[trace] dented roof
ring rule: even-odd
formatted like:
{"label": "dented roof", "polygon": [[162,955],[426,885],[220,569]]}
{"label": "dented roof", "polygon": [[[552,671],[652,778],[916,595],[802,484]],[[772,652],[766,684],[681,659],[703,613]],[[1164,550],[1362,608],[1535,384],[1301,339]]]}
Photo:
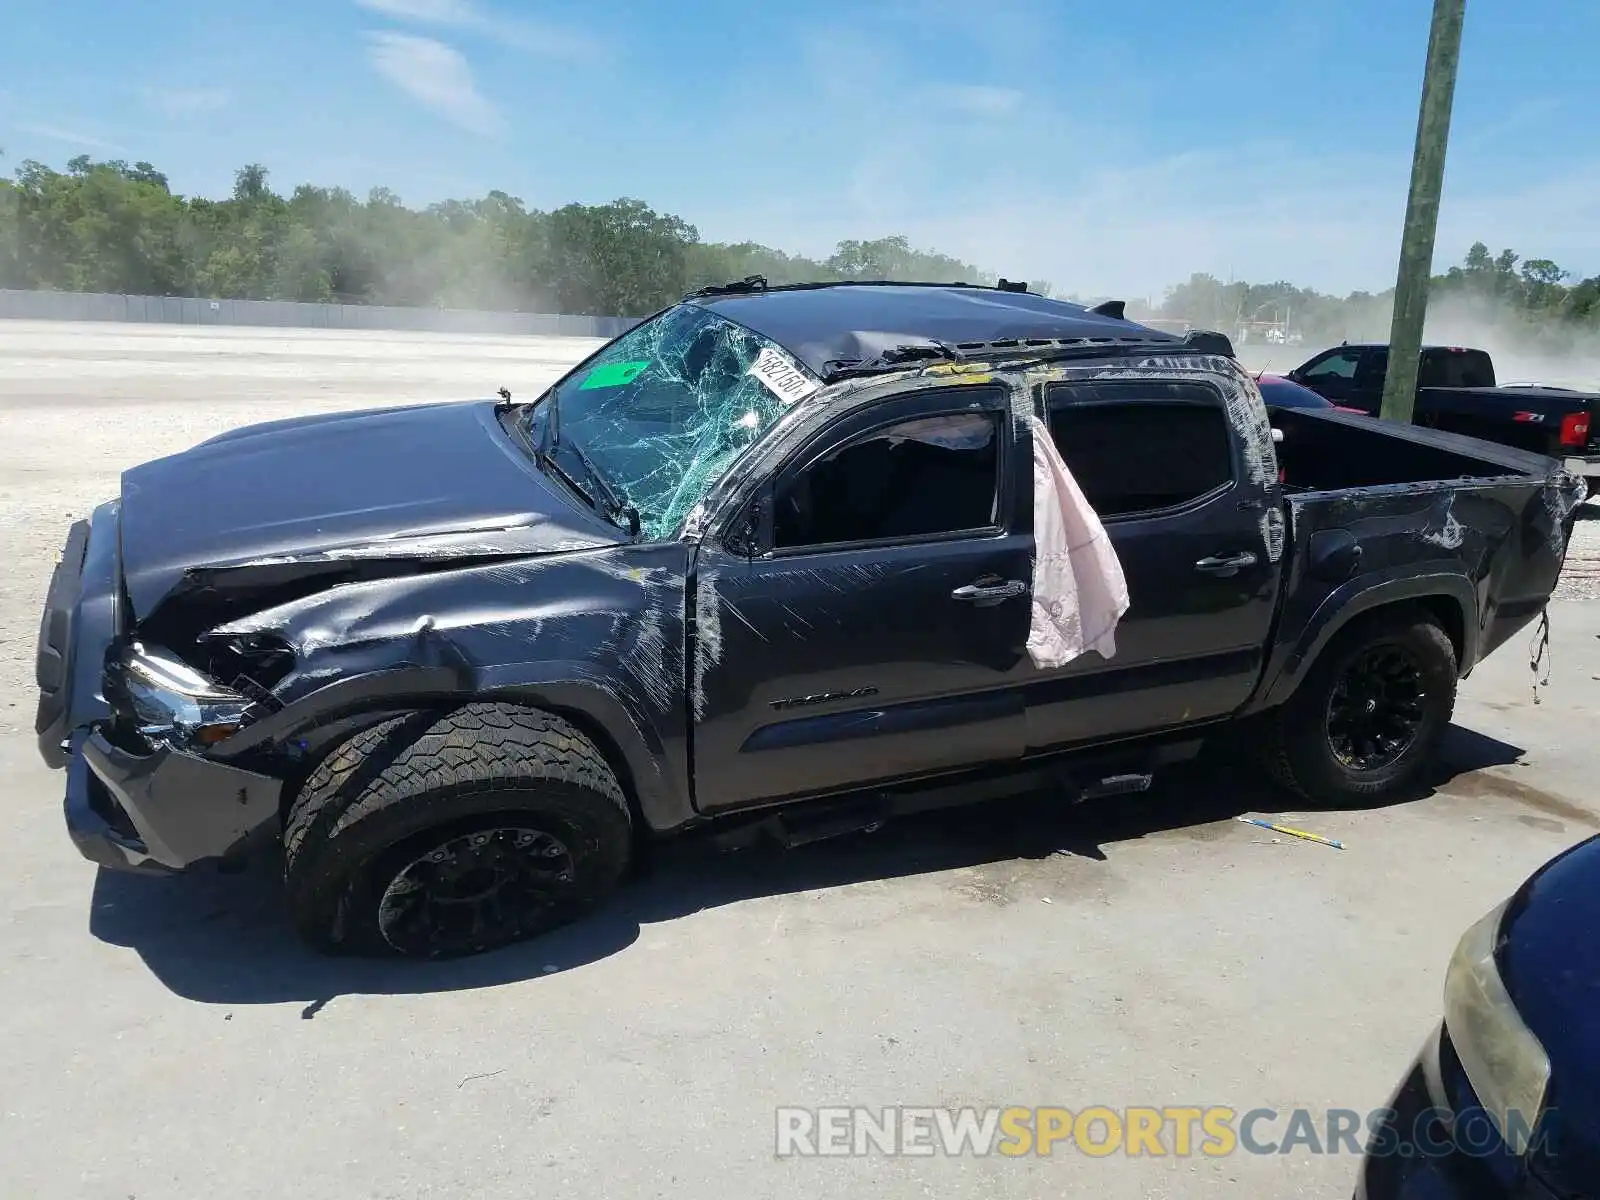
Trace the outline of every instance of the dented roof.
{"label": "dented roof", "polygon": [[938,341],[964,348],[1018,341],[1048,345],[1059,340],[1101,339],[1182,344],[1183,338],[1129,321],[1095,313],[1083,306],[1030,293],[975,286],[912,284],[857,284],[774,288],[748,293],[693,298],[690,302],[719,313],[785,347],[812,371],[822,375],[828,362],[869,359],[894,346]]}

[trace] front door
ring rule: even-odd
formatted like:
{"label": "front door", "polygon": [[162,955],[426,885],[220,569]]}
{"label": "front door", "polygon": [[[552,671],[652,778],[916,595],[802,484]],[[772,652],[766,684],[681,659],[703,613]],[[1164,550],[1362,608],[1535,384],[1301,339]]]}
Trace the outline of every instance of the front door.
{"label": "front door", "polygon": [[1318,356],[1296,370],[1295,377],[1298,382],[1337,405],[1347,405],[1353,392],[1355,375],[1362,356],[1360,347],[1341,347]]}
{"label": "front door", "polygon": [[1016,504],[1026,501],[1031,468],[1015,449],[1004,388],[971,385],[910,394],[843,417],[799,448],[770,484],[770,531],[749,557],[707,542],[698,555],[692,601],[691,717],[697,806],[706,812],[1020,758],[1026,736],[1021,688],[1031,669],[1025,651],[1030,614],[1031,532],[1015,532]]}

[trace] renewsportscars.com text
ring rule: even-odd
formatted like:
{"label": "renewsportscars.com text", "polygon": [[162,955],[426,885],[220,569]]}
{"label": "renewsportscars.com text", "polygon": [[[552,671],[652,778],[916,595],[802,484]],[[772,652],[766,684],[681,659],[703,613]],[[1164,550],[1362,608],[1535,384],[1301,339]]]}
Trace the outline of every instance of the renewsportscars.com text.
{"label": "renewsportscars.com text", "polygon": [[[813,1108],[787,1107],[776,1109],[776,1156],[1044,1156],[1066,1151],[1094,1157],[1223,1157],[1241,1152],[1257,1155],[1335,1154],[1413,1157],[1459,1153],[1489,1155],[1504,1145],[1487,1120],[1459,1126],[1453,1143],[1430,1112],[1423,1113],[1412,1129],[1396,1127],[1394,1110],[1331,1109],[1319,1114],[1303,1108],[1281,1111],[1265,1107],[1241,1111],[1224,1106],[1066,1107],[943,1108],[838,1106]],[[1531,1122],[1515,1111],[1507,1116],[1510,1129],[1528,1147],[1539,1142]]]}

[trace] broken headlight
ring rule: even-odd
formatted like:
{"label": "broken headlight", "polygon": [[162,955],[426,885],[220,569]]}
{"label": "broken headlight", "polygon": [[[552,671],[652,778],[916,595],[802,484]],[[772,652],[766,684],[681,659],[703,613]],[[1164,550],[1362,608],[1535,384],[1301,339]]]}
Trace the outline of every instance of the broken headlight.
{"label": "broken headlight", "polygon": [[1543,1046],[1523,1021],[1502,980],[1494,953],[1507,903],[1501,904],[1465,932],[1449,963],[1445,981],[1444,1024],[1459,1061],[1483,1109],[1495,1123],[1503,1141],[1517,1154],[1524,1150],[1523,1140],[1541,1115],[1551,1067]]}
{"label": "broken headlight", "polygon": [[120,689],[143,737],[177,747],[215,745],[239,730],[251,702],[248,698],[215,682],[167,651],[134,643],[121,661]]}

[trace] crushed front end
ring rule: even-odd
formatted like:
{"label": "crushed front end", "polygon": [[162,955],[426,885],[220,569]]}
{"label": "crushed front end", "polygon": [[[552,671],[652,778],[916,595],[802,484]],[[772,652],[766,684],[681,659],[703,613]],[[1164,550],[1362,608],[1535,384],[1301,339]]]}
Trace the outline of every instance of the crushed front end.
{"label": "crushed front end", "polygon": [[129,626],[119,553],[119,503],[111,500],[71,527],[47,594],[36,655],[38,745],[47,766],[66,769],[65,816],[69,834],[84,857],[106,868],[164,874],[235,853],[263,831],[276,831],[282,781],[206,757],[207,753],[253,717],[253,700],[210,678],[165,649],[136,641]]}

